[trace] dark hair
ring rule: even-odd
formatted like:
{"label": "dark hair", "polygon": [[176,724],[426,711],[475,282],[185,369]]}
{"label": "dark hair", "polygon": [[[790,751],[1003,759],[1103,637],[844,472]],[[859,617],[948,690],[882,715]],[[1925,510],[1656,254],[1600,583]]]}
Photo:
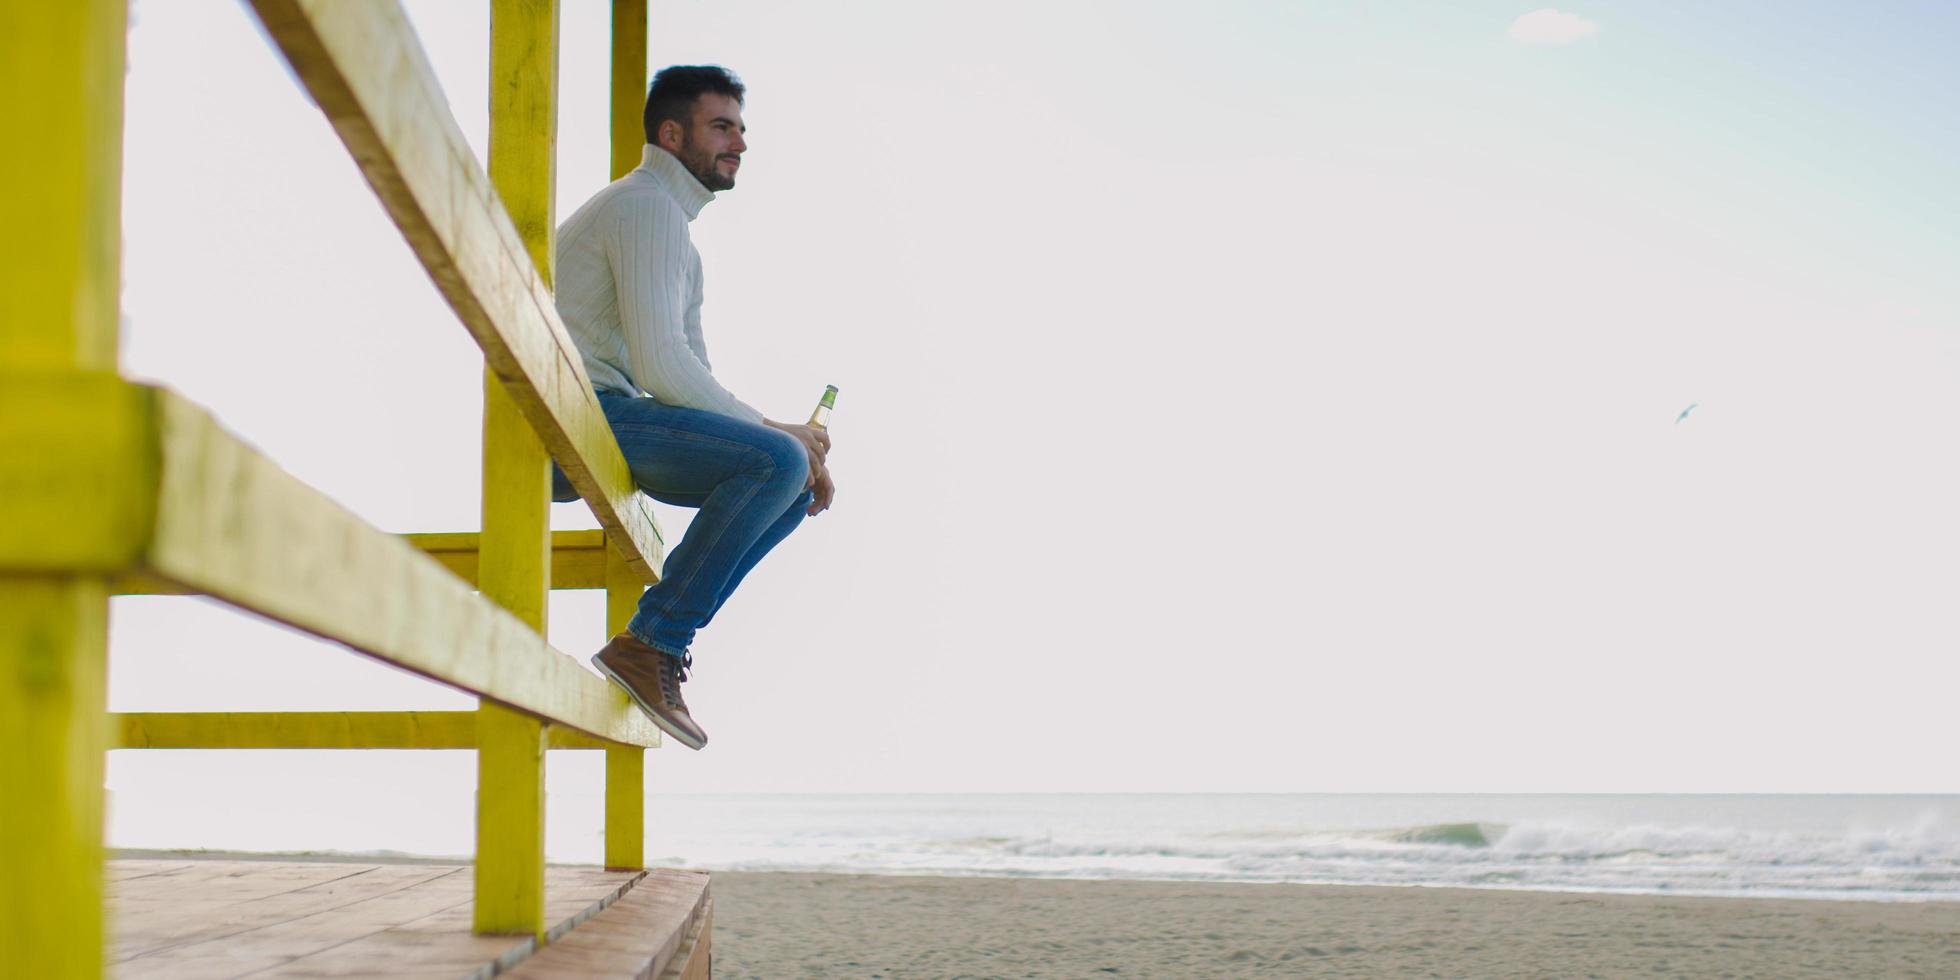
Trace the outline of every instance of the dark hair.
{"label": "dark hair", "polygon": [[702,95],[711,93],[729,96],[741,103],[745,94],[745,87],[734,73],[719,66],[671,66],[657,73],[648,94],[643,117],[645,135],[648,143],[655,143],[658,129],[663,121],[672,120],[681,124],[684,129],[690,125],[695,104]]}

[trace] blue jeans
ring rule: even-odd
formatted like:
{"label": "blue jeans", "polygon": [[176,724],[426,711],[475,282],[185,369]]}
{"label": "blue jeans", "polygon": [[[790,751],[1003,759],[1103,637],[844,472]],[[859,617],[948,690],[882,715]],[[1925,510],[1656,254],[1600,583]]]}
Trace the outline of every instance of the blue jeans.
{"label": "blue jeans", "polygon": [[[700,510],[679,543],[668,551],[660,581],[644,593],[627,630],[648,645],[679,658],[685,655],[697,631],[709,621],[752,568],[801,523],[813,497],[805,488],[809,472],[807,452],[796,438],[775,429],[710,412],[666,405],[654,400],[600,391],[598,399],[639,489],[658,501]],[[562,473],[553,466],[553,499],[561,502],[578,498]]]}

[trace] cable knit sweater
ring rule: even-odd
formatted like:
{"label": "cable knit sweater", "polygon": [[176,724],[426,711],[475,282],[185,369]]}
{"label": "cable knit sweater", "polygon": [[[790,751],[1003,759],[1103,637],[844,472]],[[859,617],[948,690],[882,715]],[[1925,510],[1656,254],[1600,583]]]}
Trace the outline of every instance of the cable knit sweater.
{"label": "cable knit sweater", "polygon": [[645,146],[642,165],[600,191],[560,226],[557,240],[556,305],[596,387],[633,395],[647,394],[664,403],[710,411],[758,423],[764,416],[723,387],[712,375],[700,321],[703,280],[701,259],[689,236],[689,223],[714,196],[676,158],[656,146]]}

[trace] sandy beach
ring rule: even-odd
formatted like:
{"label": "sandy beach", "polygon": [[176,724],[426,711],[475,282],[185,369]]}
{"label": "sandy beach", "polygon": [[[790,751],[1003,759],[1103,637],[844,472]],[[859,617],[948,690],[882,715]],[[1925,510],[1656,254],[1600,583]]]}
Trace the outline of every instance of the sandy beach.
{"label": "sandy beach", "polygon": [[1661,975],[1704,977],[1960,977],[1960,902],[1897,903],[1635,896],[1460,889],[715,872],[715,974],[721,978],[1246,977],[1543,977]]}

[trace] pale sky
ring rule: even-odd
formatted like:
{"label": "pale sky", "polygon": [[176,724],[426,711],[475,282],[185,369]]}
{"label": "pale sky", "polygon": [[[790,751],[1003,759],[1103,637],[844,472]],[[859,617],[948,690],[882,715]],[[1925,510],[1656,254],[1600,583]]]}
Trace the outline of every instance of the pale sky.
{"label": "pale sky", "polygon": [[[667,0],[654,7],[652,64],[725,63],[750,84],[743,175],[693,225],[707,273],[706,331],[718,378],[774,418],[799,419],[835,383],[837,504],[772,555],[698,642],[689,699],[713,742],[649,757],[655,791],[1854,791],[1953,792],[1960,579],[1960,232],[1954,7],[1908,3],[1596,3],[1545,11],[1526,3],[823,3]],[[479,525],[480,358],[319,116],[237,4],[138,0],[131,30],[126,173],[124,370],[180,389],[292,472],[389,531],[467,530]],[[126,598],[114,606],[111,706],[121,710],[460,707],[467,698],[211,603]],[[176,786],[278,813],[258,790],[358,779],[388,799],[468,785],[466,756],[366,764],[308,754],[117,753],[110,781],[124,797]],[[606,181],[606,3],[565,2],[559,217]],[[408,7],[479,156],[485,127],[486,5],[427,1]],[[551,639],[581,661],[603,641],[600,593],[557,594]],[[594,783],[598,760],[558,753],[552,770]],[[594,526],[576,503],[554,509],[557,528]],[[660,509],[671,540],[688,512]]]}

